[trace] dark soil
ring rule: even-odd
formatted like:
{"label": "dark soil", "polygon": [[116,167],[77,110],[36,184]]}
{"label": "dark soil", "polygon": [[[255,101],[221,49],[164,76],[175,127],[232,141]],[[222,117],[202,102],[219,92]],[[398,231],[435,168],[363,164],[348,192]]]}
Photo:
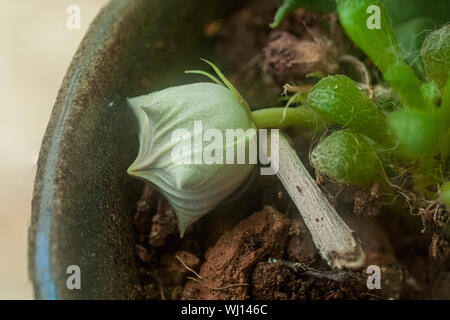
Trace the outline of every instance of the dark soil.
{"label": "dark soil", "polygon": [[[359,271],[332,271],[319,256],[303,220],[276,177],[258,176],[250,188],[238,200],[221,205],[189,228],[182,240],[179,236],[176,217],[167,201],[149,186],[145,187],[137,206],[134,222],[136,233],[136,254],[141,282],[136,288],[136,297],[143,299],[389,299],[409,299],[413,298],[450,299],[450,281],[449,244],[435,229],[442,219],[422,213],[423,226],[418,218],[405,213],[393,212],[381,207],[377,187],[367,191],[332,184],[317,177],[317,181],[348,224],[359,236],[367,257],[366,266],[375,265],[381,269],[381,289],[368,290],[366,268]],[[253,5],[243,8],[226,21],[213,21],[204,28],[205,36],[217,39],[217,51],[226,52],[230,63],[238,63],[241,67],[230,79],[249,88],[246,92],[247,98],[260,89],[254,80],[258,78],[263,79],[265,92],[272,97],[279,97],[284,83],[301,79],[314,72],[330,73],[339,69],[336,57],[353,49],[344,36],[335,15],[319,15],[298,9],[275,30],[268,28],[276,9],[274,1],[258,1]],[[311,142],[301,133],[292,129],[291,137],[304,163],[308,163],[306,147]]]}
{"label": "dark soil", "polygon": [[[381,290],[371,290],[367,288],[368,275],[365,267],[360,271],[333,271],[320,259],[307,229],[297,211],[290,207],[288,198],[274,177],[257,178],[252,187],[237,203],[222,206],[203,218],[181,239],[176,229],[171,228],[165,229],[162,225],[175,225],[176,218],[166,201],[148,186],[144,189],[135,218],[135,224],[138,231],[136,253],[140,265],[141,285],[136,288],[138,298],[149,299],[361,299],[449,298],[450,270],[448,263],[437,261],[428,256],[426,236],[415,233],[404,236],[405,229],[395,243],[373,217],[356,217],[351,211],[343,216],[345,221],[359,236],[367,256],[366,265],[378,265],[381,270]],[[141,225],[144,214],[151,218],[146,229]],[[155,242],[155,230],[157,230],[159,241]],[[414,246],[405,250],[406,244]],[[247,198],[246,206],[241,204]]]}

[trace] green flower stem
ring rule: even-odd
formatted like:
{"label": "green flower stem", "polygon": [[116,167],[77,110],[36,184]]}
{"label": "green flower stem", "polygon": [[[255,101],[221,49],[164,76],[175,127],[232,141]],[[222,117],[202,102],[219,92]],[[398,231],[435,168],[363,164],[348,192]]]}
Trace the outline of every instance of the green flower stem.
{"label": "green flower stem", "polygon": [[279,107],[281,108],[267,108],[256,110],[251,113],[251,119],[255,124],[259,128],[280,128],[284,127],[293,126],[311,128],[321,125],[317,118],[316,113],[311,109],[304,107],[287,108],[287,109]]}

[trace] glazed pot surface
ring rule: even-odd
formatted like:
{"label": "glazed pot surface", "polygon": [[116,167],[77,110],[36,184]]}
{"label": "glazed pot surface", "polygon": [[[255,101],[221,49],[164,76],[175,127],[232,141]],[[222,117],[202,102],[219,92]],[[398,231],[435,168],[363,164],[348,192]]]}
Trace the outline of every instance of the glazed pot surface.
{"label": "glazed pot surface", "polygon": [[[134,159],[138,148],[135,125],[127,113],[126,98],[175,85],[193,82],[193,77],[182,74],[184,70],[202,66],[199,57],[213,58],[212,45],[202,34],[205,24],[221,17],[235,7],[238,1],[185,0],[172,1],[156,0],[114,0],[102,10],[93,23],[74,57],[60,89],[42,144],[35,183],[32,206],[32,222],[29,233],[29,264],[36,298],[47,299],[128,299],[134,297],[134,287],[138,282],[134,253],[134,233],[131,220],[143,184],[127,176],[126,169]],[[80,267],[81,289],[68,289],[67,282],[73,265]]]}

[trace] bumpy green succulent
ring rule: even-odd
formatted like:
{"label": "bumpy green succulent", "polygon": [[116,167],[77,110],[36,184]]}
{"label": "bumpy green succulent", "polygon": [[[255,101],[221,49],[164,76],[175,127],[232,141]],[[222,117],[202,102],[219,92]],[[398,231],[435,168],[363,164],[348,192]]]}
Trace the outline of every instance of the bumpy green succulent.
{"label": "bumpy green succulent", "polygon": [[395,134],[398,138],[399,142],[399,147],[398,152],[402,155],[408,158],[415,159],[424,154],[431,154],[431,155],[439,153],[439,143],[440,136],[446,131],[445,121],[436,113],[431,113],[420,110],[406,110],[402,109],[395,112],[390,115],[389,120],[390,125]]}
{"label": "bumpy green succulent", "polygon": [[441,89],[446,83],[449,76],[450,68],[450,23],[441,28],[429,34],[423,43],[421,51],[421,55],[426,67],[426,70],[430,78],[434,80]]}
{"label": "bumpy green succulent", "polygon": [[[358,84],[344,76],[329,76],[319,81],[309,92],[307,103],[327,124],[335,124],[344,127],[344,131],[335,132],[320,142],[311,155],[311,161],[318,171],[339,182],[365,186],[375,183],[387,172],[389,177],[400,177],[409,171],[414,185],[412,188],[418,197],[436,200],[438,187],[444,199],[446,188],[442,188],[442,183],[450,179],[450,27],[448,23],[450,4],[447,0],[437,0],[430,5],[420,1],[413,2],[398,0],[336,0],[336,7],[340,22],[349,38],[368,56],[381,72],[383,79],[373,88],[368,83]],[[290,9],[305,3],[285,0],[285,5],[290,4]],[[443,27],[433,32],[428,31],[439,24]],[[369,19],[377,19],[377,23],[369,26]]]}
{"label": "bumpy green succulent", "polygon": [[[361,48],[373,61],[383,73],[392,65],[402,60],[401,58],[402,54],[391,23],[389,16],[386,11],[384,4],[381,0],[337,0],[337,9],[341,23],[351,40]],[[366,25],[368,17],[367,10],[370,6],[377,6],[380,10],[380,28],[368,29]]]}
{"label": "bumpy green succulent", "polygon": [[340,130],[326,137],[311,153],[310,158],[312,165],[322,173],[330,177],[340,183],[351,184],[363,187],[369,187],[376,183],[386,186],[386,177],[382,166],[368,138],[363,135],[350,130]]}
{"label": "bumpy green succulent", "polygon": [[307,101],[307,104],[319,114],[322,118],[331,123],[336,123],[349,128],[366,135],[378,143],[390,145],[392,138],[388,129],[385,115],[383,113],[355,83],[355,82],[346,76],[342,75],[335,76],[329,76],[321,80],[310,90]]}

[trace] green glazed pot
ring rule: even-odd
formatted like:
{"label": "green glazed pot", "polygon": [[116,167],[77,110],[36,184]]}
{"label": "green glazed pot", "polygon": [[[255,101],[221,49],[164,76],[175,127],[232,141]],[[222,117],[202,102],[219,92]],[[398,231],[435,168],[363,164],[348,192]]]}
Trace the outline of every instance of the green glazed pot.
{"label": "green glazed pot", "polygon": [[[203,28],[209,22],[222,17],[239,5],[240,1],[186,0],[112,0],[98,15],[76,53],[61,86],[41,147],[32,203],[32,222],[29,232],[29,267],[36,299],[128,299],[133,297],[133,288],[138,282],[134,254],[134,236],[132,218],[142,185],[126,175],[126,170],[136,155],[138,143],[133,124],[129,119],[125,99],[169,86],[192,82],[192,76],[183,75],[183,70],[204,67],[199,58],[215,59],[211,42],[203,37]],[[71,275],[67,270],[73,264],[80,268],[81,289],[69,289],[66,282]]]}

